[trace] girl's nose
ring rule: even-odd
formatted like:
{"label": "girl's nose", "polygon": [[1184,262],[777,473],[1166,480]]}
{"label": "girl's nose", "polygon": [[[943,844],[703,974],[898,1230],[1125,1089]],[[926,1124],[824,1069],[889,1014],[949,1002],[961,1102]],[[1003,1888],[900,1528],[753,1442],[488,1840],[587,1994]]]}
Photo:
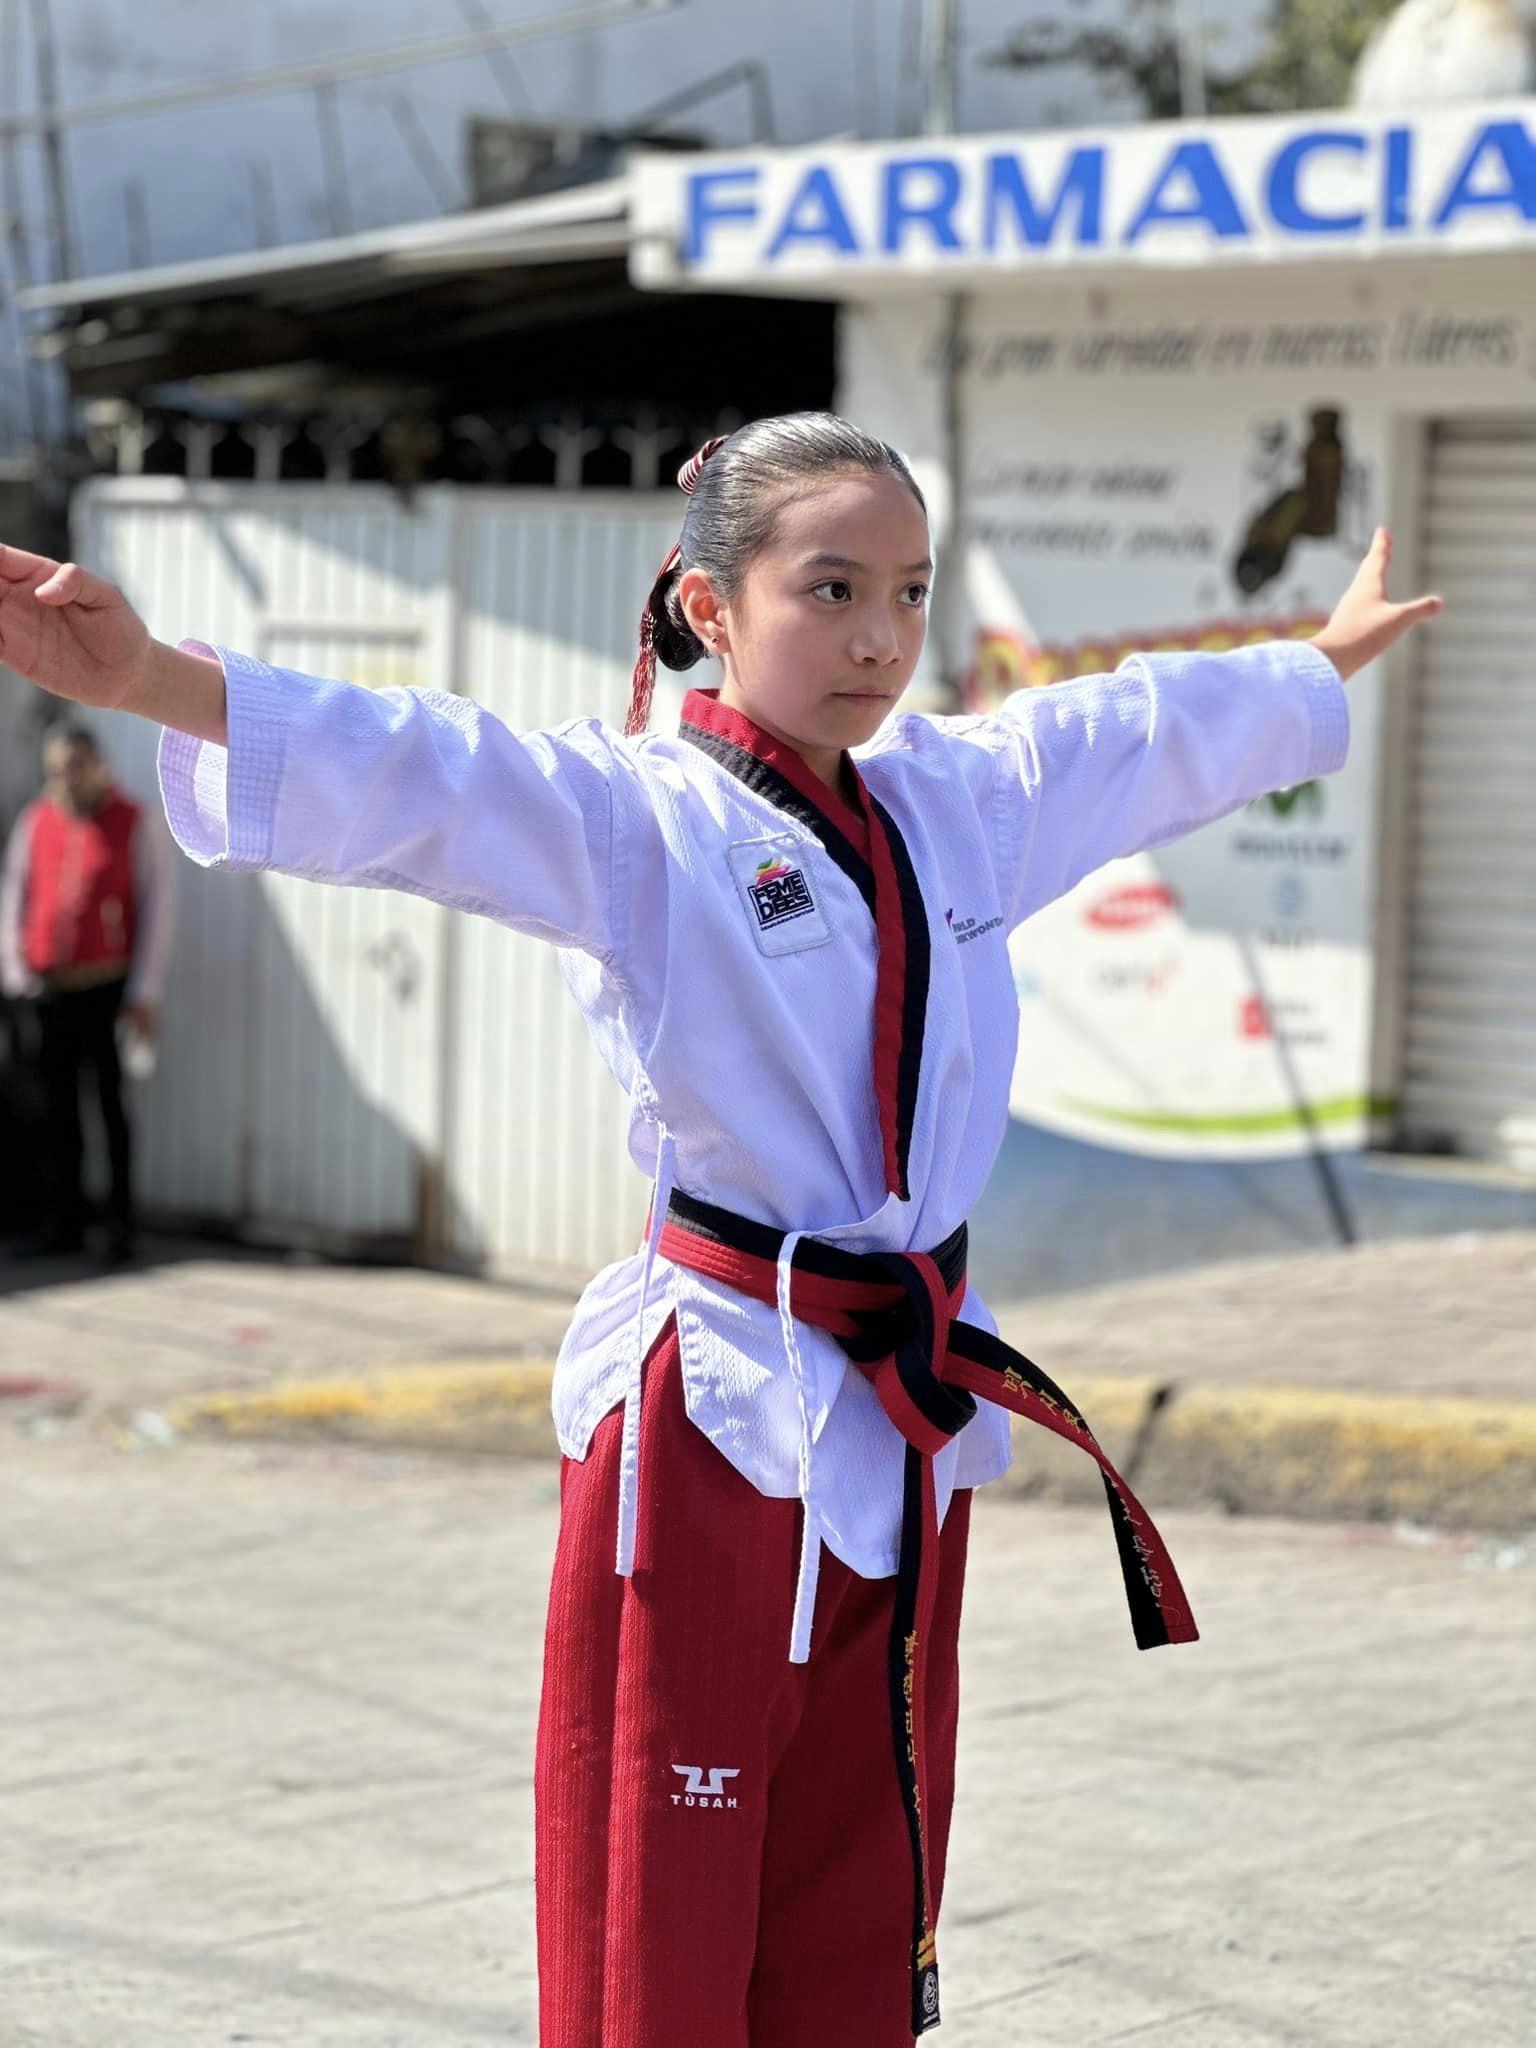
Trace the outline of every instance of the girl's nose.
{"label": "girl's nose", "polygon": [[862,665],[886,666],[900,657],[900,641],[893,622],[880,615],[861,620],[853,637],[851,649],[854,660]]}

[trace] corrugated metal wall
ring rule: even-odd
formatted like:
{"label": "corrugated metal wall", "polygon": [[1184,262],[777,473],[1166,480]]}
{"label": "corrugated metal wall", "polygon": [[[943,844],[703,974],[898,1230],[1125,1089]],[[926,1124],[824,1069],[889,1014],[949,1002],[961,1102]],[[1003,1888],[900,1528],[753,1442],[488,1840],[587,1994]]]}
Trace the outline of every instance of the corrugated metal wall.
{"label": "corrugated metal wall", "polygon": [[[645,1191],[626,1159],[622,1096],[592,1049],[547,947],[395,893],[329,890],[279,877],[210,876],[181,863],[181,922],[160,1069],[144,1100],[141,1187],[150,1208],[332,1242],[386,1240],[506,1269],[578,1276],[633,1248]],[[361,485],[190,486],[176,479],[129,479],[89,486],[76,506],[77,553],[119,582],[162,638],[193,635],[245,647],[279,664],[372,684],[459,688],[520,728],[587,713],[622,717],[640,601],[678,525],[676,499],[628,494],[422,490],[408,508],[390,490]],[[152,796],[155,731],[123,718],[105,735],[127,783]]]}
{"label": "corrugated metal wall", "polygon": [[[510,938],[485,921],[461,920],[455,934],[448,1123],[451,1247],[466,1254],[494,1245],[501,1263],[522,1258],[516,1247],[538,1244],[538,1258],[562,1269],[588,1272],[634,1248],[644,1210],[628,1160],[617,1088],[575,1020],[552,949]],[[641,603],[679,525],[678,499],[617,494],[466,493],[461,501],[462,672],[467,691],[517,730],[553,725],[590,712],[623,723]]]}
{"label": "corrugated metal wall", "polygon": [[1439,424],[1430,431],[1422,581],[1447,597],[1446,617],[1421,644],[1416,700],[1406,997],[1401,1085],[1401,1136],[1407,1147],[1484,1158],[1530,1172],[1536,1165],[1536,842],[1529,797],[1536,771],[1536,689],[1529,650],[1536,627],[1536,414]]}

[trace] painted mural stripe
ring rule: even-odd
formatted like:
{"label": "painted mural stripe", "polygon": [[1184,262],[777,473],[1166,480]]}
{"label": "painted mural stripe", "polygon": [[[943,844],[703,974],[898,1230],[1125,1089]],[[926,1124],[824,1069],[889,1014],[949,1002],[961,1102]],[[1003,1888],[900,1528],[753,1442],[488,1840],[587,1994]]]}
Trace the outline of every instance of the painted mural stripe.
{"label": "painted mural stripe", "polygon": [[1332,1125],[1394,1112],[1393,1100],[1354,1094],[1308,1105],[1305,1115],[1292,1108],[1267,1111],[1207,1115],[1129,1110],[1103,1106],[1072,1098],[1063,1098],[1060,1106],[1078,1115],[1134,1128],[1202,1134],[1258,1134],[1306,1128],[1310,1124]]}

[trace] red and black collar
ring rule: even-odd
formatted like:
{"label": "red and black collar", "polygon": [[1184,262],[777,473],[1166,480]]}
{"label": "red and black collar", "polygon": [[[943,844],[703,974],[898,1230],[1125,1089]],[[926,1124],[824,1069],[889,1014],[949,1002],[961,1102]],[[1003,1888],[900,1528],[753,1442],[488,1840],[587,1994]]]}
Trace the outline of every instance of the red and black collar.
{"label": "red and black collar", "polygon": [[718,700],[717,692],[693,689],[685,696],[680,734],[756,794],[815,834],[827,853],[858,890],[875,920],[878,962],[874,1023],[874,1065],[887,1190],[909,1200],[909,1154],[919,1088],[930,970],[930,937],[926,912],[905,841],[890,814],[869,792],[854,762],[848,762],[858,799],[857,810],[819,779],[793,749]]}

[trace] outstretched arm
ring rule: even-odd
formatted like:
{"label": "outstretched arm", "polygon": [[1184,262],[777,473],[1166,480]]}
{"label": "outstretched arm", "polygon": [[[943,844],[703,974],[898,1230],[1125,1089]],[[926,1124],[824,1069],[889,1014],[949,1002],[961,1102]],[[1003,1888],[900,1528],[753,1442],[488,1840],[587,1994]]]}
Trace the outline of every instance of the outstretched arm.
{"label": "outstretched arm", "polygon": [[228,746],[167,731],[160,745],[160,774],[168,821],[183,850],[202,866],[276,870],[322,882],[403,890],[605,958],[619,949],[610,884],[616,824],[640,814],[628,761],[596,721],[518,735],[472,701],[439,692],[369,688],[280,669],[233,650],[217,650],[226,686]]}
{"label": "outstretched arm", "polygon": [[1171,842],[1258,797],[1339,769],[1347,753],[1348,716],[1342,683],[1441,606],[1434,596],[1395,606],[1385,595],[1391,540],[1382,530],[1327,626],[1312,642],[1277,641],[1221,654],[1173,653],[1131,656],[1115,673],[1014,694],[993,718],[963,722],[956,733],[993,755],[994,826],[1003,894],[1012,924],[1021,921],[1111,860]]}
{"label": "outstretched arm", "polygon": [[134,712],[165,725],[160,766],[168,819],[183,850],[205,866],[279,870],[319,881],[405,890],[604,957],[618,949],[610,884],[616,817],[638,816],[628,763],[596,724],[520,736],[463,698],[432,692],[378,691],[280,669],[246,656],[189,642],[177,650],[155,641],[116,587],[78,568],[0,549],[0,659],[54,693],[86,705]]}
{"label": "outstretched arm", "polygon": [[226,736],[224,677],[217,663],[155,641],[119,588],[82,568],[0,544],[0,661],[49,693],[92,708],[130,711],[193,736],[222,743]]}

